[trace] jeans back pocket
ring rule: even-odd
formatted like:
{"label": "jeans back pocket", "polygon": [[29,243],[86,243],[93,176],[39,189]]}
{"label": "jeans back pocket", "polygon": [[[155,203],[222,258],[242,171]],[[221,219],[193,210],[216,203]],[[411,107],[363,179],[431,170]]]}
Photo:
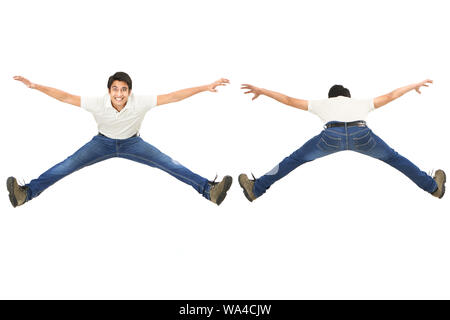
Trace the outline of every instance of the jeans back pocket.
{"label": "jeans back pocket", "polygon": [[317,147],[323,151],[328,152],[335,152],[340,150],[341,146],[341,137],[339,137],[332,135],[328,134],[324,131],[323,131],[320,136],[319,142],[317,143]]}
{"label": "jeans back pocket", "polygon": [[368,152],[374,148],[376,144],[376,140],[372,137],[372,133],[370,129],[362,133],[352,138],[353,143],[355,150],[364,152]]}

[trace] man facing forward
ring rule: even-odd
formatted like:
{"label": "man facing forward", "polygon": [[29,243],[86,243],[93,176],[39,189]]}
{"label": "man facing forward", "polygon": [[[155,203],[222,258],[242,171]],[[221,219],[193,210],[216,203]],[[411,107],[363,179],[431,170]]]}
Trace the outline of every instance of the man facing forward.
{"label": "man facing forward", "polygon": [[231,176],[225,176],[221,182],[211,182],[188,169],[139,137],[139,129],[146,113],[153,107],[179,101],[204,91],[217,92],[216,87],[226,85],[229,81],[223,78],[207,85],[185,89],[167,94],[155,96],[151,95],[140,96],[132,94],[132,81],[128,74],[121,72],[117,72],[109,78],[107,85],[108,93],[103,96],[93,97],[82,97],[70,94],[57,89],[33,83],[21,76],[15,76],[14,79],[22,82],[28,87],[42,92],[58,100],[81,108],[92,113],[98,125],[98,134],[89,142],[71,156],[54,166],[26,185],[20,186],[14,177],[8,177],[7,186],[11,203],[14,207],[19,206],[41,194],[45,189],[66,176],[86,166],[114,157],[120,157],[158,168],[165,171],[179,180],[191,186],[206,198],[218,205],[223,201],[232,182]]}

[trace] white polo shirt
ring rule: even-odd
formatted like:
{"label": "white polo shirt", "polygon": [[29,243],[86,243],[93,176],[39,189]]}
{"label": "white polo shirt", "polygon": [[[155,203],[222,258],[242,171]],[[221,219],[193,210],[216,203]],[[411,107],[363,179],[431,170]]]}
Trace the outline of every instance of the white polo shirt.
{"label": "white polo shirt", "polygon": [[341,96],[320,100],[315,100],[309,101],[308,110],[319,117],[324,123],[331,121],[349,122],[359,120],[366,120],[369,113],[374,110],[374,106],[373,99],[361,100],[354,99],[342,96]]}
{"label": "white polo shirt", "polygon": [[112,106],[109,94],[105,94],[104,96],[90,97],[81,97],[81,108],[86,110],[92,113],[97,123],[99,132],[112,139],[126,139],[138,133],[146,112],[157,105],[157,96],[150,95],[144,96],[136,96],[132,93],[128,98],[127,105],[119,112]]}

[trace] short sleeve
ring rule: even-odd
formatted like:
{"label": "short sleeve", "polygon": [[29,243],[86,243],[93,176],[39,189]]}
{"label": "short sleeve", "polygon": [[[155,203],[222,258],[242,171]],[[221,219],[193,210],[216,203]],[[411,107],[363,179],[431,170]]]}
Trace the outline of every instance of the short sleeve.
{"label": "short sleeve", "polygon": [[314,114],[318,114],[317,113],[315,109],[316,105],[320,103],[318,100],[309,100],[308,103],[308,111]]}
{"label": "short sleeve", "polygon": [[136,96],[136,104],[139,108],[140,109],[142,108],[143,111],[148,111],[154,107],[157,106],[157,96],[155,95],[138,95],[140,96]]}
{"label": "short sleeve", "polygon": [[370,112],[374,110],[375,110],[374,101],[374,99],[370,99],[369,101],[368,99],[368,111]]}
{"label": "short sleeve", "polygon": [[82,96],[81,99],[81,108],[84,109],[89,112],[94,113],[101,108],[102,108],[104,101],[104,97],[94,96],[86,97]]}

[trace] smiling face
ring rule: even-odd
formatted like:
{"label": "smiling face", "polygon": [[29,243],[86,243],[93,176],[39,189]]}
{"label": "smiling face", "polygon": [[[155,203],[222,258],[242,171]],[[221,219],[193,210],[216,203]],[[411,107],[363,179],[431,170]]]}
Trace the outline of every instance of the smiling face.
{"label": "smiling face", "polygon": [[110,89],[109,92],[110,97],[113,107],[120,111],[120,110],[124,108],[128,100],[129,95],[131,94],[131,90],[129,90],[127,83],[123,81],[115,80],[112,84]]}

